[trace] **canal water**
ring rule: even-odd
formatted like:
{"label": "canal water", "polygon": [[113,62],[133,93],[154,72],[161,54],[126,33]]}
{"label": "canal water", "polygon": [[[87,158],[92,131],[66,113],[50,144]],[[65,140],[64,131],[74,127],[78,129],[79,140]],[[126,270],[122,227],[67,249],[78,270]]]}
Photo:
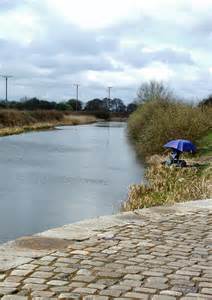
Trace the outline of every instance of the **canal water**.
{"label": "canal water", "polygon": [[0,243],[19,237],[43,231],[49,228],[60,226],[88,218],[115,213],[119,210],[120,204],[127,197],[128,187],[131,183],[138,183],[142,181],[144,168],[136,161],[135,153],[127,141],[125,123],[110,122],[106,123],[98,123],[90,125],[59,127],[55,130],[35,132],[4,137],[0,137]]}

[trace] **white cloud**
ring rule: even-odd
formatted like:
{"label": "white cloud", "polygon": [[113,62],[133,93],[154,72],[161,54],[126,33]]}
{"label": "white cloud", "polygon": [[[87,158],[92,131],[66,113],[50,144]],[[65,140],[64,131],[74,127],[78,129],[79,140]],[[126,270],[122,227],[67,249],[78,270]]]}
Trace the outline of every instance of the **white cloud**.
{"label": "white cloud", "polygon": [[161,63],[155,63],[147,67],[145,67],[139,71],[140,76],[143,80],[142,81],[156,80],[161,81],[168,81],[173,75],[174,77],[174,71],[169,67],[165,64]]}
{"label": "white cloud", "polygon": [[0,13],[0,38],[4,38],[10,40],[18,41],[20,43],[28,43],[42,30],[40,29],[38,20],[35,14],[29,9],[24,8],[20,7],[20,8],[14,10],[9,10],[8,12],[1,14],[1,10]]}
{"label": "white cloud", "polygon": [[93,0],[88,1],[82,0],[74,1],[76,0],[47,0],[47,2],[49,9],[54,11],[54,13],[59,13],[63,17],[69,22],[84,28],[96,29],[103,28],[114,24],[123,20],[126,20],[134,14],[138,15],[136,8],[138,5],[139,1],[131,0],[124,0],[126,1],[118,0],[109,0],[105,1]]}
{"label": "white cloud", "polygon": [[152,79],[167,81],[180,95],[192,97],[206,95],[210,91],[212,68],[211,52],[212,48],[212,23],[211,18],[212,0],[147,0],[109,0],[105,1],[95,0],[0,0],[0,73],[10,73],[15,76],[11,83],[13,87],[10,92],[10,97],[17,98],[22,97],[24,92],[27,96],[41,96],[46,95],[53,99],[62,99],[69,96],[72,92],[70,87],[74,81],[81,81],[81,94],[84,99],[103,94],[107,85],[115,86],[116,96],[123,97],[127,101],[133,98],[140,83]]}

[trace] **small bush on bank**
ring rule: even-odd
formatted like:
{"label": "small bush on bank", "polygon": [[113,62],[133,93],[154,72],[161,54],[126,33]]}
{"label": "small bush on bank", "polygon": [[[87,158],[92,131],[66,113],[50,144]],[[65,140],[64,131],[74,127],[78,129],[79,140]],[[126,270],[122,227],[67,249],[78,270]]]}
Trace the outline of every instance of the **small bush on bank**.
{"label": "small bush on bank", "polygon": [[99,111],[100,112],[96,112],[92,113],[94,114],[96,118],[107,120],[111,119],[110,118],[110,113],[109,112]]}
{"label": "small bush on bank", "polygon": [[63,112],[58,111],[54,110],[49,111],[49,110],[37,110],[29,112],[33,119],[35,119],[37,121],[42,122],[59,121],[63,120],[64,116]]}

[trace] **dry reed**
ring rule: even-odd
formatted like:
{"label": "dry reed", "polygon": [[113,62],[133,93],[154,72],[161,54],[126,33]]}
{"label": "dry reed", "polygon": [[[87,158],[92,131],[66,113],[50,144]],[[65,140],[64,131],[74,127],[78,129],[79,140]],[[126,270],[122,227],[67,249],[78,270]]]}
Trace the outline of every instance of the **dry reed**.
{"label": "dry reed", "polygon": [[133,210],[141,208],[154,206],[168,204],[185,201],[199,199],[203,199],[212,196],[211,191],[212,173],[211,166],[203,170],[201,168],[197,167],[180,168],[174,167],[168,167],[158,164],[153,164],[147,169],[145,177],[148,183],[146,184],[140,184],[130,185],[129,192],[127,201],[122,204],[122,210],[126,211]]}
{"label": "dry reed", "polygon": [[68,115],[61,112],[53,111],[27,111],[5,110],[0,110],[0,136],[4,136],[8,135],[17,134],[29,131],[41,130],[46,129],[53,129],[55,126],[88,124],[93,123],[97,120],[94,116],[84,115]]}

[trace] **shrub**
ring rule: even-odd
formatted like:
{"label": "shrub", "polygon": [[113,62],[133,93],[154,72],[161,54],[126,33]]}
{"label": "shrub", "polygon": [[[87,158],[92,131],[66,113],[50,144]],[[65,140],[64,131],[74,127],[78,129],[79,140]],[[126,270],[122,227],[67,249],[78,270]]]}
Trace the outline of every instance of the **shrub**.
{"label": "shrub", "polygon": [[54,110],[35,110],[28,113],[33,117],[31,118],[35,119],[36,121],[43,122],[56,121],[60,121],[64,118],[64,114],[62,112]]}
{"label": "shrub", "polygon": [[128,130],[129,136],[135,145],[138,154],[144,156],[160,153],[163,151],[163,145],[168,141],[174,139],[188,139],[195,142],[205,133],[212,128],[212,109],[208,109],[207,111],[203,111],[198,107],[193,107],[187,104],[170,100],[165,100],[161,99],[159,100],[149,101],[139,106],[137,110],[129,117],[128,124]]}
{"label": "shrub", "polygon": [[169,88],[164,85],[163,82],[153,81],[155,80],[148,82],[144,82],[139,88],[137,94],[137,100],[139,104],[149,101],[161,99],[166,100],[171,98],[172,97],[172,93],[169,89]]}
{"label": "shrub", "polygon": [[110,113],[108,112],[96,112],[92,113],[94,114],[96,118],[107,120],[111,119],[110,118]]}
{"label": "shrub", "polygon": [[207,107],[212,107],[212,95],[209,95],[207,98],[202,100],[202,101],[197,105],[203,109],[207,109]]}

